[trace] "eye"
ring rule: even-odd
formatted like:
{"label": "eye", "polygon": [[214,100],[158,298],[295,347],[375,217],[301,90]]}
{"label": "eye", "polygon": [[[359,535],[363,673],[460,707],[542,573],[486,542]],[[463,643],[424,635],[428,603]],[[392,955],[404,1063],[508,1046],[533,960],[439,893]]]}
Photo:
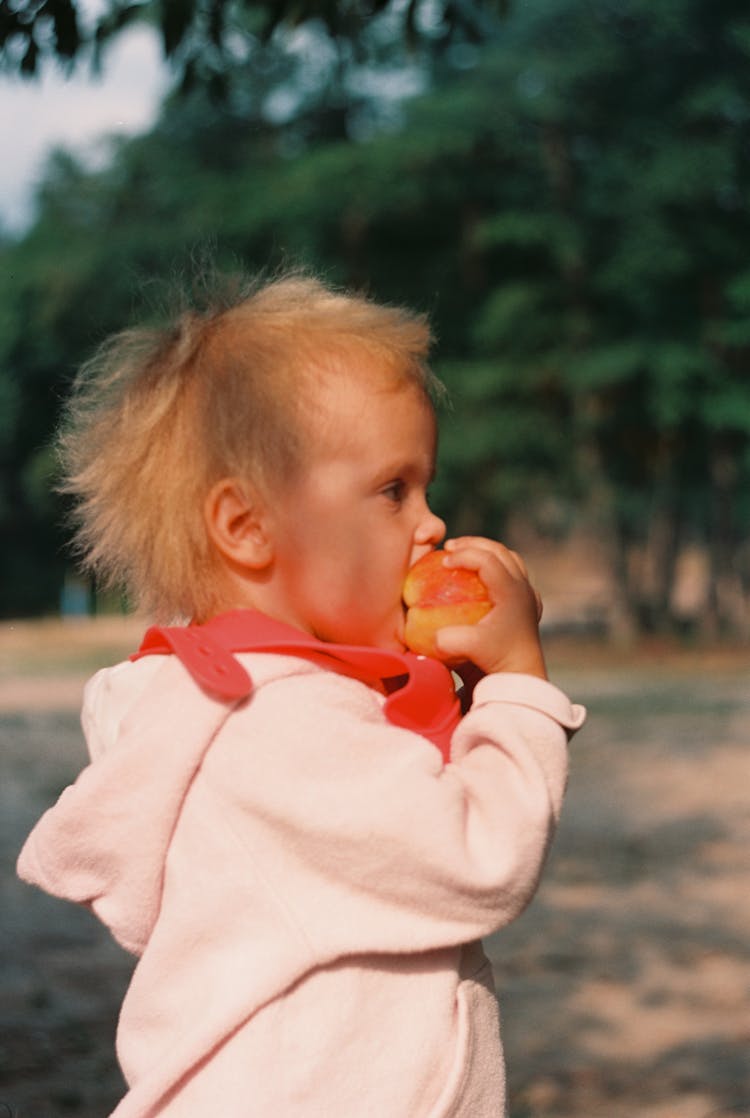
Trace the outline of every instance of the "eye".
{"label": "eye", "polygon": [[396,479],[383,488],[382,493],[392,504],[400,505],[403,501],[406,495],[406,483],[401,479]]}

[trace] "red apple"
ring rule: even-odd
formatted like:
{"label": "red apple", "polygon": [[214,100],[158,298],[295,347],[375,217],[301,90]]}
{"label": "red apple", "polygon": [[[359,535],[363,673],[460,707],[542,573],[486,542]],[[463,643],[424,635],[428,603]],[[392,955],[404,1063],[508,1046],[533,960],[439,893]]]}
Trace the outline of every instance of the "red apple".
{"label": "red apple", "polygon": [[446,626],[475,624],[492,608],[486,587],[475,572],[466,568],[446,568],[443,564],[444,552],[435,550],[425,555],[408,571],[403,588],[403,599],[407,609],[404,640],[408,648],[415,653],[445,659],[435,647],[435,633]]}

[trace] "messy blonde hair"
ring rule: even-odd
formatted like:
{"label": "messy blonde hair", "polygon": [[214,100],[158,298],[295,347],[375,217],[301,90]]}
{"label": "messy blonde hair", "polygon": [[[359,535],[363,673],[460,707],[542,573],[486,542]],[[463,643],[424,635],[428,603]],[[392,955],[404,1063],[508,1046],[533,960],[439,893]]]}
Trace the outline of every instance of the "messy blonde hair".
{"label": "messy blonde hair", "polygon": [[413,383],[429,396],[440,386],[425,364],[431,336],[425,318],[398,308],[379,305],[360,295],[339,292],[304,274],[292,273],[268,282],[245,283],[229,300],[213,300],[202,310],[184,308],[164,326],[129,329],[110,338],[81,370],[73,386],[59,440],[63,470],[63,490],[74,497],[75,545],[84,565],[104,586],[124,588],[133,604],[162,621],[208,617],[214,604],[215,566],[202,510],[211,487],[224,477],[243,477],[268,491],[297,478],[314,435],[310,415],[315,378],[333,372],[364,376],[381,375],[394,384]]}

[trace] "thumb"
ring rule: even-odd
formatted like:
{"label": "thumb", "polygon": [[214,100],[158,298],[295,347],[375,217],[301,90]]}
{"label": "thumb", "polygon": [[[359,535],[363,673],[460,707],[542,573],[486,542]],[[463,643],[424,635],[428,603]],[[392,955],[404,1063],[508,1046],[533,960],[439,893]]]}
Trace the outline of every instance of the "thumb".
{"label": "thumb", "polygon": [[472,651],[476,643],[476,626],[448,626],[438,630],[435,634],[435,644],[442,657],[452,660],[472,660]]}

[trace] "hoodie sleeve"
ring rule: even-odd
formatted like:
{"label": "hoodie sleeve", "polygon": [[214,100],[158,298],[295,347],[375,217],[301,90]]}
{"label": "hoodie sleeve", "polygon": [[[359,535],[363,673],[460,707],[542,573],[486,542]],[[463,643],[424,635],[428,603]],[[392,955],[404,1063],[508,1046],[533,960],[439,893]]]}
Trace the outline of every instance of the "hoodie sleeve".
{"label": "hoodie sleeve", "polygon": [[454,734],[451,763],[443,767],[439,752],[420,735],[384,723],[381,699],[363,685],[328,673],[301,674],[260,688],[249,705],[229,721],[203,767],[202,777],[221,803],[216,812],[254,866],[261,866],[281,903],[303,930],[316,955],[381,951],[421,951],[480,938],[516,918],[533,896],[559,815],[566,781],[568,737],[583,723],[585,712],[549,683],[530,677],[503,674],[486,678],[477,687],[472,706]]}

